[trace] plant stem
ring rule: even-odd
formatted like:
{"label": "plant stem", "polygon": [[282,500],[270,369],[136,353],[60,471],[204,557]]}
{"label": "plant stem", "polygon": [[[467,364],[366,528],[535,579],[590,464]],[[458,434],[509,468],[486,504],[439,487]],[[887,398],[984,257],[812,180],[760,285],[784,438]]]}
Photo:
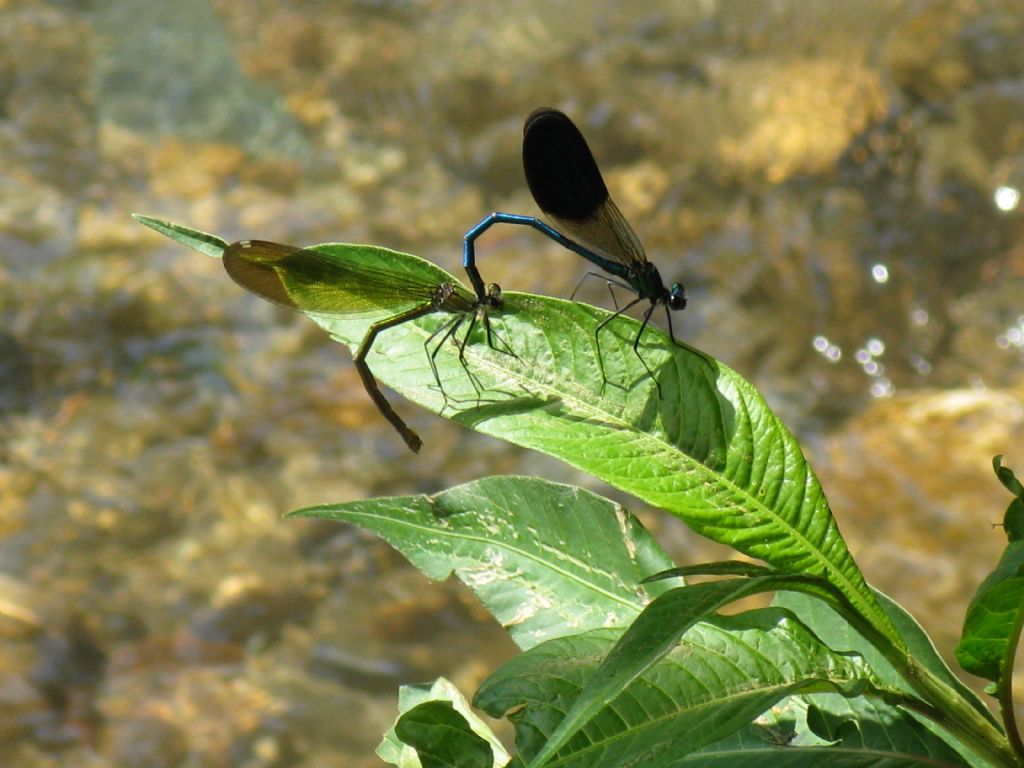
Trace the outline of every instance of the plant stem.
{"label": "plant stem", "polygon": [[1022,763],[1006,736],[998,730],[995,726],[944,682],[916,663],[913,657],[908,656],[900,668],[905,678],[934,709],[933,720],[954,735],[978,754],[996,765],[1018,768]]}

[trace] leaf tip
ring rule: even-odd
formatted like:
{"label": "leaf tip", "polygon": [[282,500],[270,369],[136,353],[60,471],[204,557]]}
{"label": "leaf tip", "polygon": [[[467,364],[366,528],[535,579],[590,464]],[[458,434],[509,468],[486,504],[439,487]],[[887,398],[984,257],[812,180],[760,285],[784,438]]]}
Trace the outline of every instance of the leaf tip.
{"label": "leaf tip", "polygon": [[167,237],[213,258],[220,258],[228,246],[227,242],[218,236],[162,219],[132,212],[130,216],[140,223]]}

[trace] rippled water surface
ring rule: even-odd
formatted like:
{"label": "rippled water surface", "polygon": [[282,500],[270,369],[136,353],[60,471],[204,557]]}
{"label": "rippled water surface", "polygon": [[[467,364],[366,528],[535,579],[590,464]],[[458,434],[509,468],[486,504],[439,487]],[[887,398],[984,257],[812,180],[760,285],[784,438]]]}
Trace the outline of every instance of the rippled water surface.
{"label": "rippled water surface", "polygon": [[[1009,500],[990,474],[993,453],[1024,470],[1024,215],[1024,18],[1018,1],[553,2],[122,0],[82,2],[0,1],[0,751],[10,766],[366,766],[394,714],[397,685],[447,675],[468,692],[514,648],[466,593],[453,585],[430,585],[384,545],[355,529],[279,517],[300,505],[434,490],[488,474],[525,473],[587,484],[568,468],[479,435],[394,399],[428,445],[414,457],[372,408],[346,353],[313,325],[242,293],[211,260],[145,231],[127,215],[138,210],[236,239],[370,242],[420,254],[458,273],[462,233],[492,209],[536,214],[518,166],[522,119],[542,103],[568,110],[588,136],[616,199],[667,279],[686,282],[691,302],[676,331],[750,378],[803,441],[854,553],[870,580],[913,610],[949,655],[967,601],[1006,541],[995,523]],[[479,243],[486,276],[508,288],[568,296],[586,268],[579,258],[525,230],[496,228]],[[725,555],[666,516],[617,496],[645,519],[681,562]],[[606,303],[599,284],[587,298]]]}

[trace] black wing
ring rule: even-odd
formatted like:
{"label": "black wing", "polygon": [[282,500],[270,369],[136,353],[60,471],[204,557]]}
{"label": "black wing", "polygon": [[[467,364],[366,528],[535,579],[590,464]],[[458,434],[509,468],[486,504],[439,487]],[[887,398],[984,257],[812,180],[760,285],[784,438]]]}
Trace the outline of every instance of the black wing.
{"label": "black wing", "polygon": [[524,170],[531,193],[540,208],[565,235],[591,248],[601,255],[633,268],[647,259],[640,241],[611,198],[595,159],[581,132],[565,114],[552,108],[542,107],[530,114],[524,126],[523,151]]}

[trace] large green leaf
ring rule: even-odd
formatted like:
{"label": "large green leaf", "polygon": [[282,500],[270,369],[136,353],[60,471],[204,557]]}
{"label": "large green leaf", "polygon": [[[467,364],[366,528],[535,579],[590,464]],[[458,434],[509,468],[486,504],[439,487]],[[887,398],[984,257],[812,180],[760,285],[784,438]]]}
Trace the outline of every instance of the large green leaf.
{"label": "large green leaf", "polygon": [[[750,384],[729,368],[687,348],[672,344],[663,333],[649,326],[641,338],[640,351],[658,381],[654,383],[632,348],[641,324],[623,315],[609,324],[596,345],[595,330],[609,312],[573,302],[507,293],[504,309],[492,315],[493,328],[515,355],[488,348],[480,325],[461,356],[456,344],[445,344],[435,356],[443,390],[439,392],[427,362],[426,339],[447,320],[439,312],[386,331],[367,359],[376,376],[405,396],[480,431],[553,455],[685,520],[696,532],[785,570],[822,575],[835,585],[866,618],[899,647],[899,637],[867,586],[843,541],[819,484],[794,439]],[[426,279],[455,280],[427,261],[379,248],[333,244],[315,247],[339,259],[423,275]],[[353,348],[362,340],[369,322],[395,312],[382,309],[380,316],[342,318],[310,315],[337,339]],[[210,236],[163,222],[160,231],[208,254]],[[599,351],[609,382],[602,382],[598,360]]]}
{"label": "large green leaf", "polygon": [[[789,694],[830,691],[851,694],[864,690],[871,673],[855,658],[833,653],[785,612],[767,609],[697,624],[688,631],[676,648],[632,683],[570,739],[546,765],[560,768],[641,765],[650,768],[679,764],[684,756],[747,728],[756,717]],[[549,641],[513,659],[484,682],[473,703],[492,716],[506,716],[516,724],[519,756],[532,762],[543,749],[622,633],[618,630],[599,630]],[[693,765],[718,764],[713,760]]]}
{"label": "large green leaf", "polygon": [[718,611],[736,601],[762,592],[789,589],[805,590],[829,600],[828,583],[815,583],[814,578],[799,575],[771,574],[708,582],[677,588],[659,596],[646,608],[609,653],[546,744],[530,764],[539,766],[547,764],[577,732],[634,681],[676,647],[680,637],[698,623],[713,618]]}
{"label": "large green leaf", "polygon": [[294,515],[339,520],[359,525],[380,535],[432,579],[442,580],[453,572],[477,595],[521,647],[528,648],[547,639],[592,628],[629,625],[652,595],[665,591],[666,585],[652,585],[650,593],[638,585],[642,577],[671,563],[665,554],[636,519],[616,504],[587,491],[534,478],[492,476],[436,494],[357,501],[298,510]]}

